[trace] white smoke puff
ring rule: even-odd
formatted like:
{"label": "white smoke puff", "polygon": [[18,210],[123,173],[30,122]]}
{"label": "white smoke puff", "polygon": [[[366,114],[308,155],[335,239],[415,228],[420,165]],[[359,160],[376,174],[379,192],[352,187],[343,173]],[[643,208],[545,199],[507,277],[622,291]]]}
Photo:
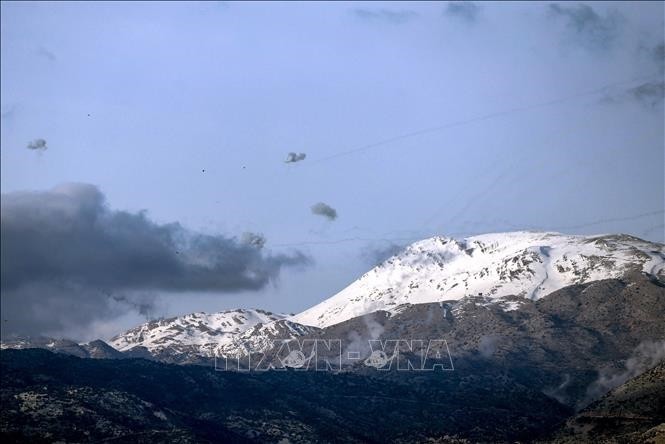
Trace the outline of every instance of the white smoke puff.
{"label": "white smoke puff", "polygon": [[491,336],[483,335],[480,339],[478,346],[478,350],[482,357],[489,358],[496,352],[497,348],[497,343],[499,338],[495,336]]}
{"label": "white smoke puff", "polygon": [[582,407],[629,380],[643,373],[656,365],[660,362],[665,359],[665,341],[645,341],[639,344],[628,359],[624,362],[624,369],[619,370],[603,369],[599,370],[599,377],[587,389],[585,398],[580,403],[577,407]]}

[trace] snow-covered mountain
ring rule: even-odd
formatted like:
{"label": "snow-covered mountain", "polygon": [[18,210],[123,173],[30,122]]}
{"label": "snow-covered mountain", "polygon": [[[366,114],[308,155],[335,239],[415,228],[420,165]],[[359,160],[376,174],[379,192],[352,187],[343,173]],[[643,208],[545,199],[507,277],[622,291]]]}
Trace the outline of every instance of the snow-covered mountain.
{"label": "snow-covered mountain", "polygon": [[213,357],[220,347],[230,354],[236,353],[237,348],[244,348],[244,343],[237,340],[240,335],[247,333],[243,338],[250,336],[257,342],[257,336],[266,337],[275,332],[288,333],[291,322],[285,321],[286,315],[273,313],[257,309],[238,309],[209,314],[201,312],[172,318],[152,321],[142,324],[111,339],[110,344],[119,351],[143,350],[154,356],[165,358],[165,353],[179,362],[186,360],[188,356]]}
{"label": "snow-covered mountain", "polygon": [[257,324],[244,332],[234,337],[232,341],[219,345],[216,350],[217,356],[236,357],[246,356],[247,354],[266,351],[274,346],[276,340],[292,339],[312,333],[320,329],[313,327],[300,324],[284,319],[264,324]]}
{"label": "snow-covered mountain", "polygon": [[290,317],[261,310],[241,309],[209,314],[198,313],[145,323],[111,339],[110,344],[125,355],[150,357],[171,362],[190,363],[217,356],[239,356],[269,348],[275,339],[290,339],[310,334],[319,329],[379,310],[398,313],[413,304],[460,300],[469,297],[497,305],[505,310],[518,309],[521,300],[536,300],[569,285],[620,277],[629,272],[646,272],[652,274],[665,274],[665,249],[663,245],[624,235],[579,236],[537,232],[514,232],[475,236],[460,240],[442,237],[435,237],[414,243],[368,272],[337,294],[306,311]]}
{"label": "snow-covered mountain", "polygon": [[[414,243],[368,272],[337,294],[315,306],[290,318],[292,322],[318,327],[325,327],[378,310],[394,311],[404,304],[417,304],[461,299],[466,296],[482,296],[486,299],[501,302],[504,296],[515,295],[535,300],[563,287],[603,279],[620,277],[629,271],[642,271],[654,274],[665,273],[665,250],[662,244],[652,243],[627,235],[578,236],[547,232],[510,232],[475,236],[460,240],[442,237],[435,237]],[[503,304],[508,310],[517,308],[520,303],[512,302]]]}

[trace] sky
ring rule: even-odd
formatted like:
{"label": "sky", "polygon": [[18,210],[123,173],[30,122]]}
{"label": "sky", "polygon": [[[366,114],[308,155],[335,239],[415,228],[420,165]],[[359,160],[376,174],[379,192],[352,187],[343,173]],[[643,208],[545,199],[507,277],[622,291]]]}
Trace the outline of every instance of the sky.
{"label": "sky", "polygon": [[2,333],[62,335],[78,339],[107,338],[148,318],[252,306],[285,313],[297,313],[335,294],[391,252],[412,241],[436,235],[462,237],[481,233],[527,229],[587,234],[622,232],[662,243],[664,239],[665,176],[664,71],[664,4],[660,2],[565,3],[471,2],[203,2],[1,2],[0,157],[2,205]]}

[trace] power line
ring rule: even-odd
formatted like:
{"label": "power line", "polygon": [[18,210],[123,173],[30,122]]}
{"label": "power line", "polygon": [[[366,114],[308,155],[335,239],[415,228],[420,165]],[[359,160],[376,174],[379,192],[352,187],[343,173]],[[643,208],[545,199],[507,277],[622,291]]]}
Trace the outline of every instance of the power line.
{"label": "power line", "polygon": [[[297,247],[315,245],[332,245],[351,242],[411,242],[421,240],[425,237],[422,236],[418,237],[396,237],[392,238],[382,237],[373,238],[363,237],[352,237],[333,240],[309,241],[305,241],[289,243],[273,244],[272,247]],[[618,218],[601,219],[591,222],[575,225],[551,227],[546,228],[544,227],[528,226],[529,230],[545,231],[564,230],[584,228],[607,223],[635,220],[647,217],[665,213],[665,210],[654,211]],[[461,232],[445,233],[446,236],[451,237],[463,235],[468,236],[474,236],[489,233],[486,231],[481,232],[459,231]]]}
{"label": "power line", "polygon": [[618,218],[604,219],[593,222],[582,224],[576,225],[562,226],[552,228],[554,229],[572,229],[585,228],[590,226],[599,225],[606,223],[635,220],[649,216],[652,216],[665,213],[665,210],[658,210],[631,216]]}
{"label": "power line", "polygon": [[[314,160],[309,164],[315,164],[364,151],[416,136],[435,132],[476,122],[490,119],[518,112],[522,112],[559,104],[577,98],[593,95],[604,92],[611,88],[655,77],[661,77],[659,73],[606,84],[600,87],[580,92],[559,98],[526,106],[516,107],[466,119],[421,129],[398,135],[369,144]],[[368,242],[372,241],[385,242],[406,242],[419,240],[423,237],[397,238],[379,238],[351,237],[335,240],[307,241],[290,243],[274,244],[273,247],[291,247],[313,245],[330,245],[351,242]],[[530,229],[545,230],[562,230],[584,228],[605,223],[632,220],[664,213],[660,210],[623,218],[605,219],[577,225],[564,226],[545,228],[529,226]],[[448,236],[482,234],[482,232],[477,233],[467,232],[459,232],[457,233],[447,233]],[[498,179],[502,178],[508,173],[503,173]],[[428,221],[435,216],[433,215]]]}
{"label": "power line", "polygon": [[522,112],[544,107],[550,106],[565,102],[573,99],[596,94],[603,92],[613,87],[631,83],[641,80],[648,80],[661,74],[650,74],[652,75],[638,77],[608,84],[601,87],[590,90],[580,92],[556,99],[525,106],[517,107],[512,108],[466,119],[447,123],[440,125],[421,129],[398,135],[369,144],[321,158],[313,160],[310,164],[315,164],[364,151],[416,136],[436,132],[455,127],[461,126],[480,121],[486,120],[518,112]]}
{"label": "power line", "polygon": [[346,238],[333,240],[311,241],[306,241],[291,243],[273,244],[272,247],[295,247],[313,245],[331,245],[350,242],[355,242],[362,241],[360,242],[383,241],[387,242],[406,241],[414,241],[422,239],[422,237],[402,238],[372,238],[352,237],[350,238]]}

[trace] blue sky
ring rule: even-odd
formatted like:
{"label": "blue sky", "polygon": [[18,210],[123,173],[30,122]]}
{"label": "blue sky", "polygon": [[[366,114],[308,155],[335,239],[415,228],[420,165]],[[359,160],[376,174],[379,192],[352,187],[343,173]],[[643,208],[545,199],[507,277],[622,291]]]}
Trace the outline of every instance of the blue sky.
{"label": "blue sky", "polygon": [[[371,267],[373,258],[389,247],[436,234],[457,236],[520,229],[540,229],[584,234],[620,231],[662,243],[664,206],[663,3],[466,3],[370,2],[256,3],[2,2],[0,184],[3,194],[26,190],[45,191],[68,181],[92,184],[104,195],[109,208],[133,213],[143,210],[157,224],[176,222],[195,232],[233,237],[249,231],[266,236],[265,252],[275,255],[301,251],[313,259],[311,266],[283,268],[277,280],[258,290],[232,292],[184,291],[159,293],[156,316],[239,307],[260,307],[282,312],[298,312],[335,293]],[[68,330],[73,336],[108,335],[141,320],[140,314],[129,311]],[[311,213],[310,207],[323,201],[339,213],[334,221]],[[307,153],[305,161],[284,164],[288,151]],[[43,137],[47,150],[28,150],[26,145]],[[399,136],[457,122],[461,124],[406,137]],[[392,142],[361,148],[398,137]]]}

